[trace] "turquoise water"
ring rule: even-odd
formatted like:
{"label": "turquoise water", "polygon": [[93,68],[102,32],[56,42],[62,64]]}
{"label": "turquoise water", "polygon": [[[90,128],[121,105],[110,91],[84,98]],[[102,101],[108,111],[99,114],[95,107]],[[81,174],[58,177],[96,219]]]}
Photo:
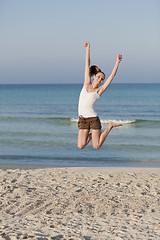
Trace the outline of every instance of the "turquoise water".
{"label": "turquoise water", "polygon": [[0,164],[11,164],[52,167],[57,166],[143,166],[160,167],[160,84],[112,84],[96,103],[95,109],[102,121],[103,129],[107,127],[108,120],[113,120],[124,123],[123,127],[116,128],[112,130],[101,149],[97,150],[93,149],[91,142],[84,150],[80,150],[76,147],[78,130],[77,125],[78,114],[77,110],[78,106],[78,100],[82,85],[78,84],[55,84],[51,85],[0,85]]}

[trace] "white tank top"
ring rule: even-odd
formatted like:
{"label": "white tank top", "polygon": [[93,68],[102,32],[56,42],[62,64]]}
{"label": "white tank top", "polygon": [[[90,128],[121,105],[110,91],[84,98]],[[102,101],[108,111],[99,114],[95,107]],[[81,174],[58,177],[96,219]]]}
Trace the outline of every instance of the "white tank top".
{"label": "white tank top", "polygon": [[94,92],[87,92],[86,88],[88,86],[83,87],[85,88],[82,88],[79,99],[79,103],[78,108],[79,116],[83,116],[85,118],[92,117],[96,117],[97,115],[97,114],[94,110],[93,108],[96,102],[100,97],[97,92],[98,91]]}

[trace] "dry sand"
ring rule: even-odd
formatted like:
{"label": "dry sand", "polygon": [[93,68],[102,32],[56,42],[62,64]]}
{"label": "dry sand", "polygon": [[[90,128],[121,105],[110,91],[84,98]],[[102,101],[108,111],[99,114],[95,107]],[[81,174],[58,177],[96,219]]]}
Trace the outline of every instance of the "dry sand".
{"label": "dry sand", "polygon": [[0,170],[0,239],[33,239],[44,240],[48,239],[73,240],[78,240],[82,239],[87,240],[98,240],[143,239],[147,240],[160,239],[160,169],[149,168],[142,168],[138,169],[134,168],[52,168],[48,169],[32,169],[28,170],[12,169]]}

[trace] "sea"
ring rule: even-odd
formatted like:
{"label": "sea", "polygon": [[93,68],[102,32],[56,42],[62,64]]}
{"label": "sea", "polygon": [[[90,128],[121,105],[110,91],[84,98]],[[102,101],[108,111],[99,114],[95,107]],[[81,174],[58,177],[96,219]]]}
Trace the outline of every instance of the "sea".
{"label": "sea", "polygon": [[101,148],[97,150],[93,149],[91,141],[83,150],[77,149],[77,143],[78,129],[77,125],[78,117],[78,103],[79,95],[83,84],[16,84],[0,85],[0,167],[29,167],[33,168],[46,167],[156,167],[160,168],[160,84],[116,84],[112,83],[109,87],[102,95],[95,105],[95,110],[100,118],[102,123],[102,129],[105,129],[110,120],[124,125],[113,129],[112,130]]}

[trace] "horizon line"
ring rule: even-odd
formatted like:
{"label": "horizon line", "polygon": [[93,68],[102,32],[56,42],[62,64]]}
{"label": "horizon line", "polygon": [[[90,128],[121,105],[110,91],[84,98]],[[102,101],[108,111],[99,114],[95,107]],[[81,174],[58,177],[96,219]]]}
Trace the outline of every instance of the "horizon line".
{"label": "horizon line", "polygon": [[[64,85],[71,84],[79,84],[83,85],[83,83],[0,83],[0,85],[55,85],[53,84],[57,85],[55,84],[59,85],[57,84],[61,85],[66,84]],[[127,83],[123,82],[121,83],[112,83],[112,85],[117,84],[160,84],[160,82],[146,83],[148,82],[135,82],[137,83],[131,82]]]}

